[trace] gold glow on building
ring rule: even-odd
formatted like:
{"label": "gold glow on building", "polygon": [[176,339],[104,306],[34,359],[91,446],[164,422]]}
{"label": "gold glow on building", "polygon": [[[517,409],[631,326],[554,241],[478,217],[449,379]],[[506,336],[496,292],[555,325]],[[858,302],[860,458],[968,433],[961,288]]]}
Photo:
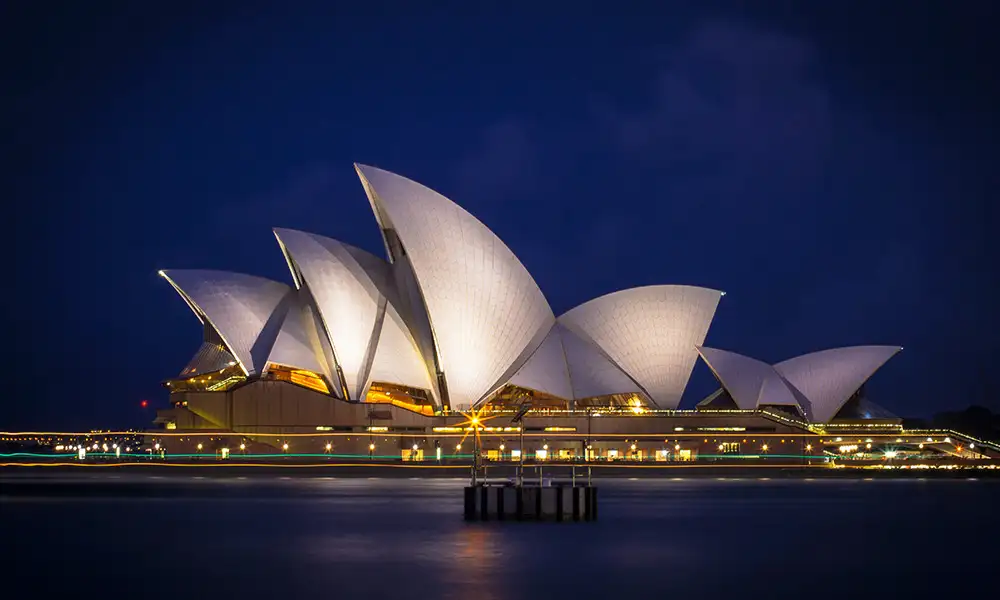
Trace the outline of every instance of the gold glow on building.
{"label": "gold glow on building", "polygon": [[641,395],[634,393],[628,393],[626,394],[614,394],[581,399],[576,402],[576,408],[615,408],[628,409],[634,414],[642,414],[650,411],[650,405]]}
{"label": "gold glow on building", "polygon": [[287,366],[275,364],[271,364],[268,369],[266,378],[274,380],[290,382],[296,385],[322,393],[329,394],[329,388],[323,377],[314,372]]}
{"label": "gold glow on building", "polygon": [[629,411],[633,414],[643,414],[652,410],[649,403],[642,395],[635,393],[615,394],[585,398],[571,403],[570,400],[535,390],[510,384],[502,388],[484,403],[484,411],[489,412],[517,409],[523,401],[529,401],[532,405],[531,412],[555,412],[594,409],[623,409]]}
{"label": "gold glow on building", "polygon": [[434,416],[434,407],[426,390],[384,382],[374,382],[370,385],[364,402],[376,404],[389,404],[427,416]]}
{"label": "gold glow on building", "polygon": [[539,391],[509,384],[503,387],[484,403],[484,410],[488,412],[495,410],[518,408],[522,402],[527,401],[531,402],[533,410],[568,410],[570,406],[569,400]]}
{"label": "gold glow on building", "polygon": [[202,373],[187,377],[169,380],[163,383],[172,393],[181,392],[220,391],[226,391],[238,384],[246,381],[246,377],[239,365],[234,363],[219,370],[206,373]]}

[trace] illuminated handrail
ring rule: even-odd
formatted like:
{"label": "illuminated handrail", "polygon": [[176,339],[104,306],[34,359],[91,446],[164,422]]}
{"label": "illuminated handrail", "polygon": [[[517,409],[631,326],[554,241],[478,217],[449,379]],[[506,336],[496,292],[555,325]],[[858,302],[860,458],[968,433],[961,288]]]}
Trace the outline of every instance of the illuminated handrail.
{"label": "illuminated handrail", "polygon": [[[581,409],[562,409],[541,407],[532,409],[528,414],[529,416],[540,415],[552,416],[557,415],[577,416],[584,417],[588,415],[610,415],[636,417],[649,416],[677,416],[681,417],[698,416],[715,413],[722,414],[737,414],[750,415],[762,412],[757,410],[733,409],[663,409],[643,408],[639,410],[629,407],[616,407]],[[485,407],[480,414],[487,415],[496,415],[515,414],[518,409],[510,408],[497,408]],[[438,416],[462,416],[458,413],[453,411],[449,413],[440,412]]]}
{"label": "illuminated handrail", "polygon": [[808,423],[794,418],[765,409],[760,409],[760,414],[764,416],[784,423],[793,425],[810,431],[814,431],[814,427]]}
{"label": "illuminated handrail", "polygon": [[973,437],[973,436],[950,429],[912,429],[903,431],[915,435],[952,435],[972,441],[974,443],[988,447],[994,450],[1000,451],[1000,444],[994,442]]}

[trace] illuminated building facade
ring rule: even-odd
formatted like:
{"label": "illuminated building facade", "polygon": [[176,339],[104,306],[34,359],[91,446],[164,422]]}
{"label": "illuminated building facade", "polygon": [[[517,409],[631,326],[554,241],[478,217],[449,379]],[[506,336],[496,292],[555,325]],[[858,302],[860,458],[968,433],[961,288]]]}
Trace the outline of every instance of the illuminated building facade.
{"label": "illuminated building facade", "polygon": [[[285,229],[273,231],[289,267],[291,285],[242,274],[203,270],[168,270],[160,272],[196,315],[203,327],[203,343],[178,376],[164,383],[171,391],[172,408],[160,411],[156,423],[165,431],[214,431],[261,437],[316,432],[316,440],[300,443],[332,445],[320,432],[328,432],[340,449],[363,453],[380,433],[401,452],[446,447],[463,417],[456,412],[473,409],[500,416],[529,399],[534,408],[523,425],[536,452],[574,458],[587,453],[609,459],[638,455],[678,459],[704,454],[784,452],[800,456],[819,443],[822,427],[834,427],[846,408],[859,406],[862,383],[900,348],[872,346],[825,351],[771,365],[703,345],[723,292],[685,285],[659,285],[622,290],[589,301],[556,317],[538,285],[510,249],[480,221],[451,200],[409,179],[372,167],[355,165],[383,237],[386,259],[317,234]],[[677,409],[699,353],[723,386],[695,410]],[[900,427],[897,417],[869,412],[855,428]],[[484,449],[501,455],[509,437],[503,430],[487,432]]]}
{"label": "illuminated building facade", "polygon": [[166,383],[174,393],[221,392],[262,380],[283,380],[349,403],[393,403],[427,415],[510,401],[512,388],[534,396],[551,409],[618,405],[660,409],[676,409],[723,293],[693,286],[665,285],[622,290],[587,302],[557,318],[533,278],[507,246],[471,214],[443,196],[406,178],[372,167],[355,166],[381,231],[388,257],[384,259],[330,238],[294,230],[276,229],[274,233],[290,269],[292,285],[241,274],[203,270],[160,271],[203,324],[204,342],[178,377]]}

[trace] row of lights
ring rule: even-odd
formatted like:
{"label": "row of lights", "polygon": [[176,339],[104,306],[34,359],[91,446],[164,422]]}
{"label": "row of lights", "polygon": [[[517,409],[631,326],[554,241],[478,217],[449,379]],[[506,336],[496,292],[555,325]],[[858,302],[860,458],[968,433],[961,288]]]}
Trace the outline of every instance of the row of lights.
{"label": "row of lights", "polygon": [[[841,453],[853,452],[857,449],[856,445],[839,446]],[[100,446],[96,442],[91,448],[96,451],[100,447],[105,452],[109,451],[106,443]],[[893,450],[884,452],[886,458],[893,458],[897,457],[897,452]],[[67,450],[87,450],[82,446],[77,446],[69,445]],[[281,446],[284,452],[289,451],[289,444],[285,441]],[[767,452],[769,448],[768,444],[764,444],[760,447],[762,452]],[[866,442],[866,449],[870,450],[872,446],[870,437]],[[629,446],[632,452],[637,451],[637,444],[633,443]],[[118,444],[112,444],[112,448],[116,453],[120,452]],[[197,443],[197,449],[200,453],[204,448],[203,443]],[[373,453],[376,447],[374,443],[369,443],[369,450]],[[158,442],[153,445],[156,451],[161,451],[161,446]],[[239,447],[241,452],[246,450],[246,443],[241,443]],[[332,450],[332,443],[327,443],[325,447],[328,452]],[[804,449],[809,452],[813,448],[812,444],[807,444]],[[419,444],[413,444],[412,449],[415,452],[419,450]],[[505,444],[501,443],[498,448],[502,453],[505,449]],[[674,444],[674,450],[678,452],[681,448],[680,444]],[[455,451],[461,451],[461,443],[457,443]],[[951,442],[950,437],[945,437],[943,441],[947,444]],[[720,451],[724,451],[724,443],[717,446]],[[228,455],[229,449],[223,447],[222,452]],[[549,446],[546,442],[542,447],[546,452]],[[973,449],[976,444],[970,443],[968,448]],[[125,446],[125,452],[130,452],[131,448]],[[932,438],[928,437],[927,442],[933,442]],[[919,448],[923,448],[925,443],[920,443]],[[901,442],[902,438],[898,438],[896,442]],[[839,436],[835,441],[842,441]],[[958,446],[959,452],[963,449]],[[588,449],[593,448],[588,445]]]}
{"label": "row of lights", "polygon": [[[100,449],[107,453],[109,450],[107,443],[99,446],[96,442],[93,446],[75,445],[64,446],[60,445],[55,447],[56,452],[64,450],[70,451],[77,450],[86,450],[90,449],[95,451]],[[112,450],[120,451],[121,449],[117,443],[111,445]],[[131,447],[124,447],[124,452],[131,452]]]}

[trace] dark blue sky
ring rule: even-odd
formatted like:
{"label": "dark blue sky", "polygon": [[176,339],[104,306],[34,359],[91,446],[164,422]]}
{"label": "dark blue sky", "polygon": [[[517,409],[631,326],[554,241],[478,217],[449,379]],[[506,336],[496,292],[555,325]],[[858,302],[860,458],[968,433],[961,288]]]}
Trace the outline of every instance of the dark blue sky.
{"label": "dark blue sky", "polygon": [[[200,341],[199,323],[156,271],[162,268],[214,268],[290,280],[270,227],[302,228],[382,253],[381,239],[351,163],[374,164],[422,182],[462,204],[498,234],[531,270],[557,314],[598,295],[632,286],[660,283],[695,284],[726,290],[706,343],[772,361],[843,344],[899,344],[906,348],[869,383],[872,398],[904,416],[980,403],[997,405],[996,261],[991,243],[997,224],[999,84],[996,2],[768,2],[766,10],[712,2],[511,4],[443,3],[419,12],[411,3],[301,2],[290,3],[12,2],[1,8],[3,187],[8,226],[4,299],[6,376],[0,428],[143,425],[153,417],[138,402],[166,403],[160,381],[179,372]],[[707,368],[699,363],[684,399],[688,406],[716,388]]]}

